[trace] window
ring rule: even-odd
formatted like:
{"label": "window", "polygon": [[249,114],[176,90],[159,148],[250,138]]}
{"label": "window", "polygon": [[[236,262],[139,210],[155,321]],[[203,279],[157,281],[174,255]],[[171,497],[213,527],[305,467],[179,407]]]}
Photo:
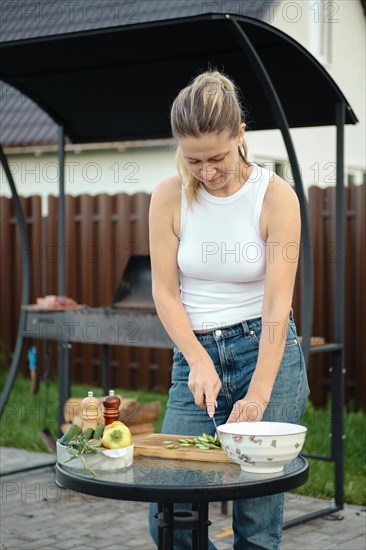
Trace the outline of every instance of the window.
{"label": "window", "polygon": [[291,166],[289,161],[271,159],[267,158],[265,161],[260,159],[255,160],[256,164],[263,168],[271,170],[288,182],[294,188],[294,183],[292,173]]}
{"label": "window", "polygon": [[346,185],[350,187],[351,186],[361,185],[366,183],[366,171],[363,170],[358,168],[347,167],[346,181]]}
{"label": "window", "polygon": [[308,0],[309,12],[309,50],[323,65],[328,66],[332,63],[332,50],[333,24],[338,22],[337,14],[339,7],[336,2],[325,0]]}

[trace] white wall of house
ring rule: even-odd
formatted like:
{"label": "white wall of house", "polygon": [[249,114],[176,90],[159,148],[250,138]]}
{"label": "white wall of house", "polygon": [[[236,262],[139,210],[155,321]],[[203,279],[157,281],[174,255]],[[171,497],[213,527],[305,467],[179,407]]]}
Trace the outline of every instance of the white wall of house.
{"label": "white wall of house", "polygon": [[[105,193],[112,195],[123,192],[130,194],[141,192],[151,193],[155,186],[165,177],[175,172],[174,154],[171,146],[128,148],[120,153],[117,149],[84,151],[79,154],[72,152],[65,153],[65,193],[71,195],[89,194],[94,195]],[[37,156],[30,154],[9,155],[8,158],[19,196],[28,196],[37,194],[42,196],[42,210],[44,216],[47,212],[47,195],[58,195],[58,161],[55,153],[44,153]],[[0,172],[1,192],[6,196],[10,196],[10,190],[4,172]]]}
{"label": "white wall of house", "polygon": [[[366,48],[365,17],[360,0],[340,0],[335,1],[309,0],[295,2],[284,0],[269,14],[269,23],[292,37],[309,50],[323,65],[338,85],[359,119],[358,125],[347,125],[345,132],[345,160],[347,176],[353,176],[353,183],[358,184],[364,181],[366,145],[366,105],[365,101],[366,85]],[[315,185],[324,187],[335,184],[335,171],[336,151],[335,144],[336,132],[334,126],[300,129],[290,129],[301,168],[305,188]],[[288,164],[286,151],[279,131],[263,131],[246,134],[253,156],[281,161]],[[291,182],[291,170],[285,170],[284,177]]]}
{"label": "white wall of house", "polygon": [[[312,52],[325,67],[342,91],[354,110],[360,122],[355,126],[346,126],[345,139],[345,159],[347,176],[352,176],[352,183],[359,184],[364,182],[366,141],[366,116],[365,105],[366,59],[365,17],[360,0],[338,0],[334,2],[320,0],[282,1],[275,2],[275,9],[270,12],[268,22],[291,36]],[[70,152],[66,153],[65,188],[67,194],[75,195],[82,194],[151,192],[160,180],[175,172],[174,155],[171,145],[161,146],[152,145],[148,147],[131,147],[119,152],[116,148],[89,151],[82,148],[80,153]],[[335,126],[291,130],[306,189],[313,185],[324,186],[335,185]],[[25,196],[40,194],[43,198],[43,214],[47,213],[47,194],[58,195],[57,174],[57,158],[55,153],[9,153],[9,159],[19,194]],[[273,168],[282,163],[281,175],[291,183],[291,174],[281,134],[277,131],[246,132],[250,160],[269,165]],[[1,193],[10,197],[10,190],[4,174],[0,167],[0,179]]]}

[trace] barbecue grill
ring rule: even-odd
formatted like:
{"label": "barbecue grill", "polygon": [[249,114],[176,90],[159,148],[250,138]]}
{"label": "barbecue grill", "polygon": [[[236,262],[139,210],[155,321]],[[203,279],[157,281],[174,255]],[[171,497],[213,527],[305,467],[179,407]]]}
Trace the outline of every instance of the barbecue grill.
{"label": "barbecue grill", "polygon": [[59,427],[64,422],[63,411],[63,405],[70,395],[69,352],[72,343],[96,344],[103,345],[103,357],[102,364],[104,393],[107,394],[109,389],[109,345],[120,345],[166,349],[172,349],[174,345],[162,325],[157,315],[152,295],[152,283],[150,257],[146,255],[132,255],[130,258],[115,290],[111,305],[106,307],[89,307],[85,305],[79,305],[72,309],[51,308],[35,305],[23,305],[22,309],[24,313],[22,332],[23,337],[60,342],[65,351],[65,359],[58,377],[59,393]]}

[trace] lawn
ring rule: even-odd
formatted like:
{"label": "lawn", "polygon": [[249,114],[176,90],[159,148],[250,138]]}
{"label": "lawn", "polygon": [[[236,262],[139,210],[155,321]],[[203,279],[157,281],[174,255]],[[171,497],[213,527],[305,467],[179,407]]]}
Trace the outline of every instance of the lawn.
{"label": "lawn", "polygon": [[[18,376],[0,422],[0,445],[16,447],[36,451],[49,452],[38,433],[42,430],[47,429],[57,438],[57,386],[54,381],[50,381],[48,396],[44,384],[40,384],[39,394],[35,395],[30,395],[30,380]],[[131,397],[136,398],[139,403],[145,403],[158,400],[161,404],[162,414],[165,410],[168,395],[162,393],[138,391],[127,391],[116,388],[116,393],[126,398]],[[71,397],[85,397],[90,389],[96,397],[103,396],[103,390],[99,388],[73,384],[71,388]],[[160,432],[164,414],[154,423],[155,432]],[[0,382],[2,387],[5,381],[5,376],[0,376]]]}
{"label": "lawn", "polygon": [[[51,381],[47,400],[45,385],[41,384],[39,394],[30,395],[30,380],[18,376],[0,423],[0,445],[46,452],[48,451],[38,433],[43,429],[49,429],[53,435],[57,437],[57,387],[55,382]],[[344,459],[345,471],[345,501],[350,504],[366,505],[366,465],[364,460],[366,444],[366,414],[362,412],[345,411],[344,417],[345,435],[345,455]],[[323,409],[316,409],[309,403],[306,412],[300,422],[308,428],[308,432],[302,453],[317,454],[330,454],[330,405]],[[334,495],[333,464],[321,461],[309,459],[310,469],[310,477],[306,484],[295,491],[296,493],[323,499],[331,499]],[[168,395],[162,393],[138,391],[116,390],[125,397],[134,397],[141,403],[159,400],[162,408],[161,418],[154,423],[155,432],[160,432]],[[100,388],[94,388],[78,385],[72,385],[71,396],[76,397],[85,397],[88,390],[93,390],[96,397],[104,394]],[[2,387],[5,380],[4,375],[0,379]]]}

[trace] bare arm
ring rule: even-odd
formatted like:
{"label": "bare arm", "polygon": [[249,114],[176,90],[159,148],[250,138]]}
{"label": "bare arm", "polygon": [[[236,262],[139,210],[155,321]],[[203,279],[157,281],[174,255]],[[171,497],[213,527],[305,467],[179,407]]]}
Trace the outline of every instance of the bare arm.
{"label": "bare arm", "polygon": [[220,381],[210,357],[194,334],[180,297],[179,284],[179,275],[177,262],[178,238],[174,231],[174,211],[180,204],[180,186],[176,178],[167,178],[158,185],[152,194],[149,215],[149,232],[152,273],[152,289],[153,297],[159,318],[170,337],[186,358],[191,370],[190,378],[188,384],[195,398],[196,404],[202,407],[208,402],[214,402],[221,386]]}
{"label": "bare arm", "polygon": [[301,225],[299,203],[296,195],[289,185],[276,175],[274,181],[277,186],[270,194],[268,208],[270,215],[268,219],[268,235],[266,249],[266,271],[264,296],[262,310],[262,334],[260,340],[257,364],[246,396],[235,405],[228,422],[247,420],[260,420],[269,401],[278,370],[283,357],[288,325],[289,313],[291,306],[299,255]]}

